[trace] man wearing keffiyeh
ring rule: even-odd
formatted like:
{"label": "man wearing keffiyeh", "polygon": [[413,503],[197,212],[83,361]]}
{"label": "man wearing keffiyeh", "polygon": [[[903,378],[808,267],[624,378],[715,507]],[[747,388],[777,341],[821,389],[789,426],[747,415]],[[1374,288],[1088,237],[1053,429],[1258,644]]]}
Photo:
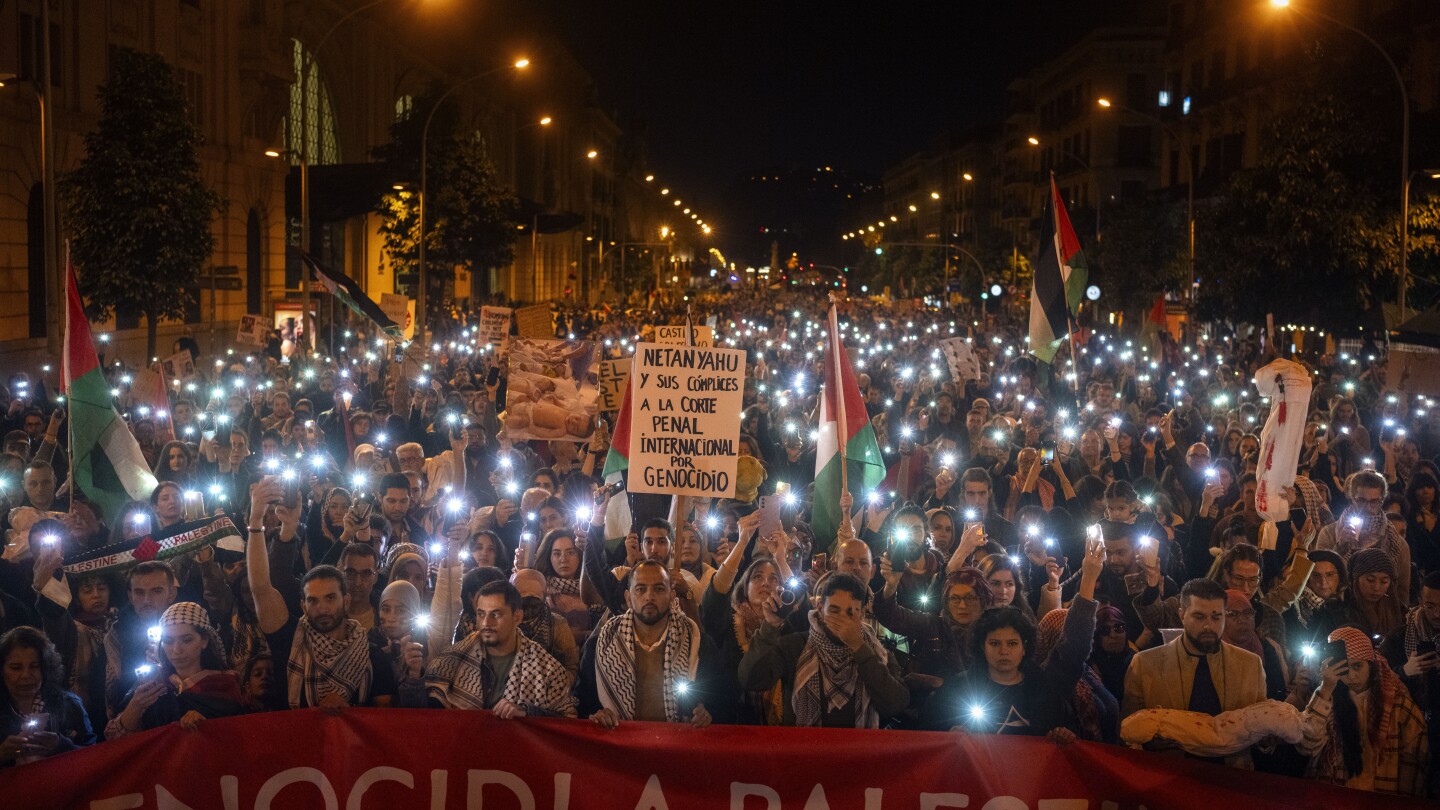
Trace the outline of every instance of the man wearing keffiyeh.
{"label": "man wearing keffiyeh", "polygon": [[1348,563],[1356,552],[1369,548],[1380,548],[1390,556],[1395,571],[1401,573],[1395,577],[1394,586],[1402,604],[1410,604],[1410,587],[1411,553],[1409,545],[1384,514],[1383,505],[1388,492],[1388,486],[1384,478],[1372,470],[1361,470],[1351,475],[1345,483],[1350,505],[1336,522],[1322,528],[1315,542],[1315,548],[1334,550]]}
{"label": "man wearing keffiyeh", "polygon": [[476,618],[479,629],[431,662],[427,669],[426,682],[430,705],[443,708],[491,709],[498,718],[509,719],[530,716],[576,716],[575,703],[569,689],[570,677],[564,667],[538,644],[519,632],[524,617],[520,592],[508,582],[496,581],[482,586],[476,597]]}
{"label": "man wearing keffiyeh", "polygon": [[[334,566],[322,565],[310,570],[302,581],[300,610],[292,610],[271,580],[263,526],[264,513],[283,498],[282,486],[276,476],[267,476],[252,487],[246,563],[260,627],[278,664],[283,661],[288,700],[290,708],[318,707],[337,712],[347,706],[375,705],[388,707],[397,695],[402,706],[424,706],[423,680],[409,676],[397,684],[393,668],[385,653],[369,643],[366,630],[346,615],[348,600],[345,578]],[[423,664],[421,647],[406,639],[400,652],[403,671],[419,672]]]}
{"label": "man wearing keffiyeh", "polygon": [[582,716],[587,716],[602,727],[613,728],[623,719],[678,723],[687,722],[700,729],[709,725],[712,717],[701,701],[702,691],[697,678],[704,660],[715,660],[714,648],[702,653],[702,646],[709,647],[695,622],[671,609],[672,592],[668,570],[656,560],[645,560],[631,570],[626,595],[631,609],[606,621],[590,635],[582,657],[577,692]]}
{"label": "man wearing keffiyeh", "polygon": [[778,594],[764,604],[765,623],[756,631],[738,670],[743,689],[761,692],[779,681],[782,685],[785,725],[828,727],[878,728],[882,719],[893,716],[905,708],[910,696],[897,664],[862,620],[870,597],[868,586],[848,574],[834,573],[819,586],[820,607],[809,615],[809,632],[780,635],[784,620]]}

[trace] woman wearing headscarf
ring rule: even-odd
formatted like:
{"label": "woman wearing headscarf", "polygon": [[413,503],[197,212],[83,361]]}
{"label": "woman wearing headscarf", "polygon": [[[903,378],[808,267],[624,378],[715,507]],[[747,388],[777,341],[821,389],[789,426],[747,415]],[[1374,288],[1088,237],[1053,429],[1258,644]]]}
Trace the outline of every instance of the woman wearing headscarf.
{"label": "woman wearing headscarf", "polygon": [[195,602],[178,602],[166,610],[159,623],[160,635],[155,647],[156,663],[145,665],[136,686],[124,700],[122,709],[106,727],[106,738],[112,740],[139,731],[158,727],[177,721],[185,728],[195,730],[204,719],[238,715],[246,712],[243,695],[225,657],[222,644],[205,608]]}
{"label": "woman wearing headscarf", "polygon": [[1302,716],[1304,735],[1298,747],[1311,758],[1308,776],[1322,781],[1373,792],[1420,797],[1425,794],[1428,747],[1426,722],[1401,682],[1361,630],[1347,626],[1330,634],[1329,641],[1344,643],[1345,659],[1325,659],[1320,684]]}
{"label": "woman wearing headscarf", "polygon": [[1405,609],[1397,593],[1395,568],[1391,557],[1380,548],[1369,548],[1354,554],[1349,561],[1349,583],[1340,603],[1344,620],[1339,623],[1352,623],[1360,628],[1371,637],[1382,638],[1402,625]]}
{"label": "woman wearing headscarf", "polygon": [[1127,628],[1123,611],[1112,605],[1104,605],[1097,609],[1095,636],[1089,661],[1090,668],[1098,677],[1108,692],[1119,702],[1123,702],[1125,677],[1134,654],[1126,632]]}
{"label": "woman wearing headscarf", "polygon": [[425,615],[420,595],[412,583],[402,578],[391,581],[383,590],[380,599],[376,626],[369,631],[371,644],[378,647],[389,655],[397,682],[407,677],[418,678],[423,677],[423,663],[418,672],[406,672],[401,655],[406,640],[424,645],[427,638],[429,616]]}

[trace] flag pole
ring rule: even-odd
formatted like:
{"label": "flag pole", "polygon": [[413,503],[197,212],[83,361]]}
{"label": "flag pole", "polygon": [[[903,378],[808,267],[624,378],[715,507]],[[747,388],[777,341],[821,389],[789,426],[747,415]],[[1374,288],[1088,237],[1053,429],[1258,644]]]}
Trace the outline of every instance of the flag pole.
{"label": "flag pole", "polygon": [[831,305],[829,315],[829,320],[834,368],[834,390],[837,406],[837,443],[841,459],[841,475],[842,491],[848,491],[848,472],[847,443],[848,423],[843,382],[842,364],[844,357],[844,351],[838,328],[838,319],[835,293],[830,293]]}

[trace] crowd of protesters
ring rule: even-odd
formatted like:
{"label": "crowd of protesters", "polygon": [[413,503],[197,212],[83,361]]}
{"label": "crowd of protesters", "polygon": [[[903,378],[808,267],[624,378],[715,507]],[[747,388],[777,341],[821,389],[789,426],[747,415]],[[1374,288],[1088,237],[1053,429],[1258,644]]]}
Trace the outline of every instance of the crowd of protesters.
{"label": "crowd of protesters", "polygon": [[[491,710],[498,718],[577,717],[608,727],[632,721],[914,729],[1120,743],[1121,720],[1145,708],[1220,714],[1271,700],[1293,704],[1305,725],[1300,742],[1267,740],[1216,761],[1373,791],[1435,798],[1440,698],[1440,407],[1388,388],[1383,351],[1373,346],[1328,354],[1312,331],[1305,351],[1282,350],[1313,372],[1314,387],[1289,517],[1266,544],[1254,500],[1261,431],[1271,408],[1250,380],[1275,349],[1249,330],[1146,335],[1086,331],[1051,371],[1033,362],[1019,326],[906,303],[855,301],[840,306],[849,357],[888,472],[879,488],[838,497],[846,519],[834,537],[814,532],[815,464],[827,303],[817,295],[727,293],[692,301],[695,324],[714,316],[716,343],[748,352],[736,494],[731,500],[640,495],[602,478],[614,413],[585,442],[529,441],[506,435],[504,355],[481,346],[464,317],[443,325],[418,362],[400,361],[396,344],[358,330],[312,355],[284,357],[280,345],[207,357],[190,341],[197,376],[175,381],[166,403],[139,401],[129,389],[137,369],[105,358],[117,404],[159,482],[150,496],[107,516],[70,480],[63,405],[51,373],[14,373],[0,393],[5,432],[0,464],[8,545],[0,565],[0,767],[175,723],[203,735],[205,719],[297,708],[393,707]],[[245,536],[242,549],[221,546],[100,575],[66,575],[65,558],[113,543],[130,543],[223,512]],[[556,336],[594,340],[604,358],[627,357],[650,325],[684,323],[683,309],[557,311]],[[955,381],[938,342],[969,336],[979,378]],[[781,521],[765,535],[759,497],[782,499]]]}

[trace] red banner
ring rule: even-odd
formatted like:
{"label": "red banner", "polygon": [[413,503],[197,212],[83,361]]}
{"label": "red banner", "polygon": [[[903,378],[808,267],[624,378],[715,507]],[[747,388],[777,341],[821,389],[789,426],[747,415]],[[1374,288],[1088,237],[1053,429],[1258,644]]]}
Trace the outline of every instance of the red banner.
{"label": "red banner", "polygon": [[1141,808],[1401,808],[1422,805],[1303,780],[1255,773],[1088,742],[1059,747],[1042,739],[931,733],[716,726],[702,731],[677,725],[627,723],[608,731],[583,721],[525,719],[502,721],[483,711],[348,710],[336,718],[305,710],[208,721],[196,733],[172,726],[0,772],[0,808],[209,810],[321,810],[486,808],[500,810],[938,810],[949,808],[988,810],[1131,810]]}

